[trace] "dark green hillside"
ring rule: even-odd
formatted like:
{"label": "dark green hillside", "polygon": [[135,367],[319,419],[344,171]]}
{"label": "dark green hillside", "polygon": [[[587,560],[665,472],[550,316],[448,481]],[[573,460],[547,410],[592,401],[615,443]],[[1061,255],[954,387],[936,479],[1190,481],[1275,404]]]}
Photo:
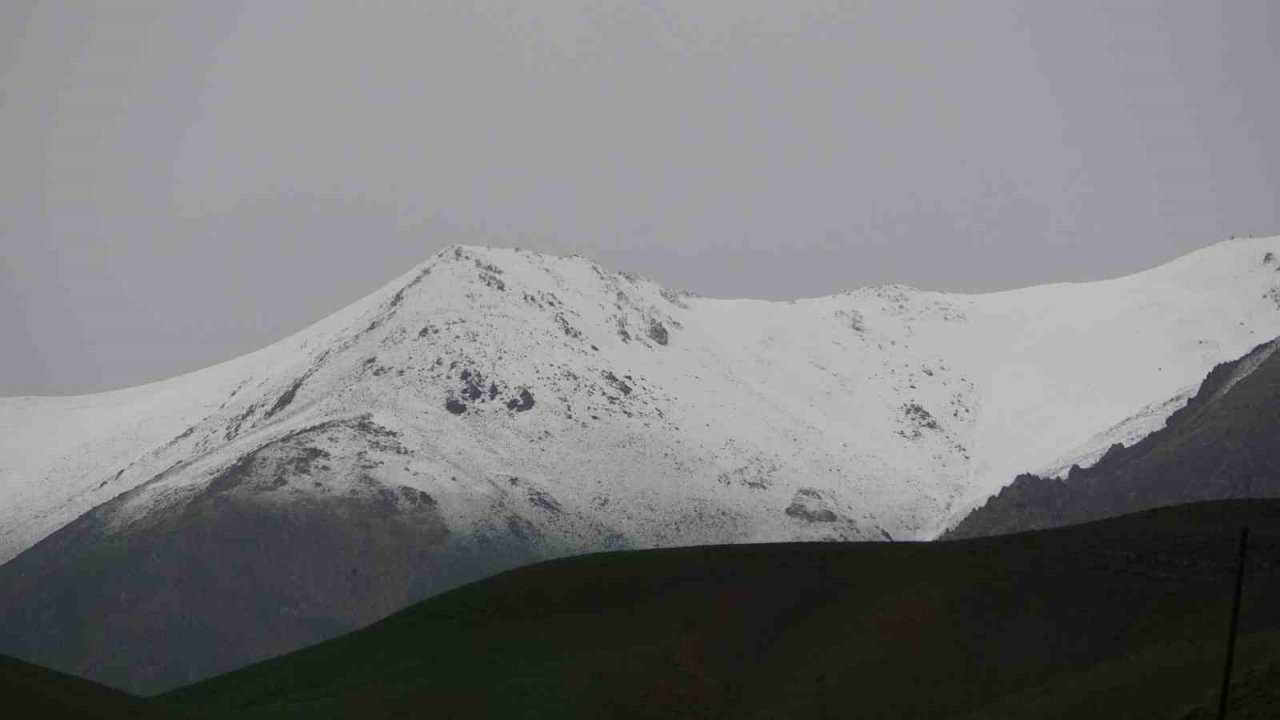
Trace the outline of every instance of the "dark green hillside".
{"label": "dark green hillside", "polygon": [[750,545],[600,554],[529,566],[428,600],[361,631],[163,696],[164,701],[211,718],[857,718],[1047,717],[1052,718],[1174,718],[1211,702],[1220,667],[1239,525],[1250,524],[1253,534],[1238,666],[1243,677],[1257,677],[1280,660],[1280,501],[1214,503],[1165,509],[1072,528],[962,542]]}
{"label": "dark green hillside", "polygon": [[186,716],[160,706],[154,701],[139,698],[82,679],[29,664],[0,655],[0,718],[39,718],[43,720],[178,720]]}

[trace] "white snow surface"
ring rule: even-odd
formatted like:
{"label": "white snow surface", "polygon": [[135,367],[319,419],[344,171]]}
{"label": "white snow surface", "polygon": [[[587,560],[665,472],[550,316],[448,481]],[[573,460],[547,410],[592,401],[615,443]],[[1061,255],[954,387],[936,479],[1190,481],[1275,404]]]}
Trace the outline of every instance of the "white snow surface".
{"label": "white snow surface", "polygon": [[[318,437],[356,484],[361,474],[430,493],[454,533],[518,521],[562,552],[599,548],[603,538],[630,546],[821,539],[929,539],[1026,470],[1057,474],[1097,459],[1113,441],[1130,443],[1157,429],[1194,391],[1210,369],[1280,335],[1280,237],[1226,241],[1139,274],[1098,282],[1049,285],[989,294],[947,294],[891,285],[790,302],[703,298],[667,291],[647,280],[605,270],[587,259],[476,247],[452,246],[364,300],[264,350],[191,374],[136,388],[79,397],[0,398],[0,562],[6,561],[91,508],[131,490],[125,523],[172,507],[247,454],[318,423],[365,417],[398,437],[388,445],[345,447],[342,433]],[[341,489],[328,483],[294,483],[276,497],[282,503]],[[521,410],[521,390],[534,404]]]}

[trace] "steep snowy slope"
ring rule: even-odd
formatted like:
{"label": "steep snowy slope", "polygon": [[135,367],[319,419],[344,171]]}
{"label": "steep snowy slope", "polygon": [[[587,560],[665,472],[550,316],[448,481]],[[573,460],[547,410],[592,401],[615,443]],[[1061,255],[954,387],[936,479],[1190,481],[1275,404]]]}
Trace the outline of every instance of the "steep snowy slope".
{"label": "steep snowy slope", "polygon": [[452,248],[350,308],[266,350],[213,368],[145,387],[85,397],[0,399],[0,561],[6,560],[90,508],[146,482],[150,489],[130,505],[140,512],[181,497],[255,450],[317,423],[361,417],[399,436],[397,449],[333,447],[324,452],[369,452],[379,480],[432,493],[456,527],[491,519],[492,504],[514,503],[533,519],[553,503],[569,516],[599,520],[628,541],[643,544],[808,537],[925,538],[1029,469],[1050,471],[1098,456],[1117,436],[1131,440],[1157,428],[1217,362],[1238,356],[1280,332],[1280,239],[1247,239],[1224,242],[1154,270],[1112,281],[1047,286],[987,295],[950,295],[890,286],[789,303],[694,298],[665,291],[652,283],[603,270],[587,260],[481,248]]}
{"label": "steep snowy slope", "polygon": [[[75,397],[32,397],[0,398],[0,564],[89,509],[154,476],[163,462],[172,465],[191,452],[191,445],[181,443],[183,431],[225,413],[242,390],[257,382],[261,387],[276,375],[287,376],[308,364],[314,345],[341,342],[342,334],[394,290],[383,289],[298,334],[265,349],[201,371],[144,386],[100,394]],[[206,452],[218,444],[214,437],[196,452]],[[402,286],[412,274],[389,285]]]}
{"label": "steep snowy slope", "polygon": [[452,247],[345,311],[254,355],[155,385],[82,398],[0,399],[0,562],[0,639],[0,651],[140,691],[166,688],[351,629],[434,592],[515,564],[594,549],[801,539],[913,539],[934,537],[1024,471],[1059,468],[1159,427],[1212,367],[1280,334],[1280,238],[1227,241],[1141,274],[1103,282],[1053,285],[985,295],[955,295],[886,286],[796,302],[706,299],[674,293],[635,277],[606,271],[588,260],[470,247]]}
{"label": "steep snowy slope", "polygon": [[949,539],[1018,532],[1081,523],[1145,509],[1208,500],[1280,497],[1280,445],[1276,419],[1280,404],[1280,338],[1260,345],[1243,358],[1216,366],[1191,399],[1168,418],[1164,427],[1129,446],[1114,444],[1094,466],[1072,468],[1065,479],[1024,474],[987,501],[946,534]]}

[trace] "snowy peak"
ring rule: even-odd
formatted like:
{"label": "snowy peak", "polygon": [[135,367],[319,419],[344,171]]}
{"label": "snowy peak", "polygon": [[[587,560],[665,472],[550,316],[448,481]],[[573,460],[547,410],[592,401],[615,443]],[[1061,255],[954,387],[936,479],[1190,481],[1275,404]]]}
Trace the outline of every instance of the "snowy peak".
{"label": "snowy peak", "polygon": [[[281,446],[296,454],[328,453],[331,472],[318,485],[290,487],[281,496],[360,491],[365,481],[429,494],[455,534],[474,534],[515,517],[551,547],[588,549],[601,540],[632,545],[821,538],[929,538],[1023,472],[1090,462],[1120,436],[1130,441],[1161,426],[1212,367],[1280,334],[1280,238],[1223,242],[1149,271],[1112,280],[970,295],[885,286],[790,302],[711,299],[673,292],[633,275],[611,272],[584,258],[452,245],[372,295],[276,345],[240,359],[162,383],[82,398],[0,399],[0,496],[0,560],[10,557],[98,504],[129,492],[129,516],[158,512],[199,493],[245,458]],[[315,427],[344,428],[304,447],[293,440]]]}

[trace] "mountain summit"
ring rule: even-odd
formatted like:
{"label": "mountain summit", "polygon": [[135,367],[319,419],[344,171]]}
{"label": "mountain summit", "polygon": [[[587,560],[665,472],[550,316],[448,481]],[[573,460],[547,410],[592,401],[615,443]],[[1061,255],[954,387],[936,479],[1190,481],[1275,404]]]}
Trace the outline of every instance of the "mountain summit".
{"label": "mountain summit", "polygon": [[365,624],[422,597],[519,563],[600,549],[788,540],[932,538],[1025,471],[1052,476],[1153,431],[1189,399],[1210,369],[1280,334],[1280,238],[1229,240],[1128,278],[973,295],[947,294],[894,286],[789,302],[709,299],[669,291],[636,276],[608,271],[586,259],[463,246],[448,248],[374,294],[270,348],[227,363],[152,385],[85,397],[0,399],[0,562],[0,651],[132,689],[148,691],[172,687]]}

